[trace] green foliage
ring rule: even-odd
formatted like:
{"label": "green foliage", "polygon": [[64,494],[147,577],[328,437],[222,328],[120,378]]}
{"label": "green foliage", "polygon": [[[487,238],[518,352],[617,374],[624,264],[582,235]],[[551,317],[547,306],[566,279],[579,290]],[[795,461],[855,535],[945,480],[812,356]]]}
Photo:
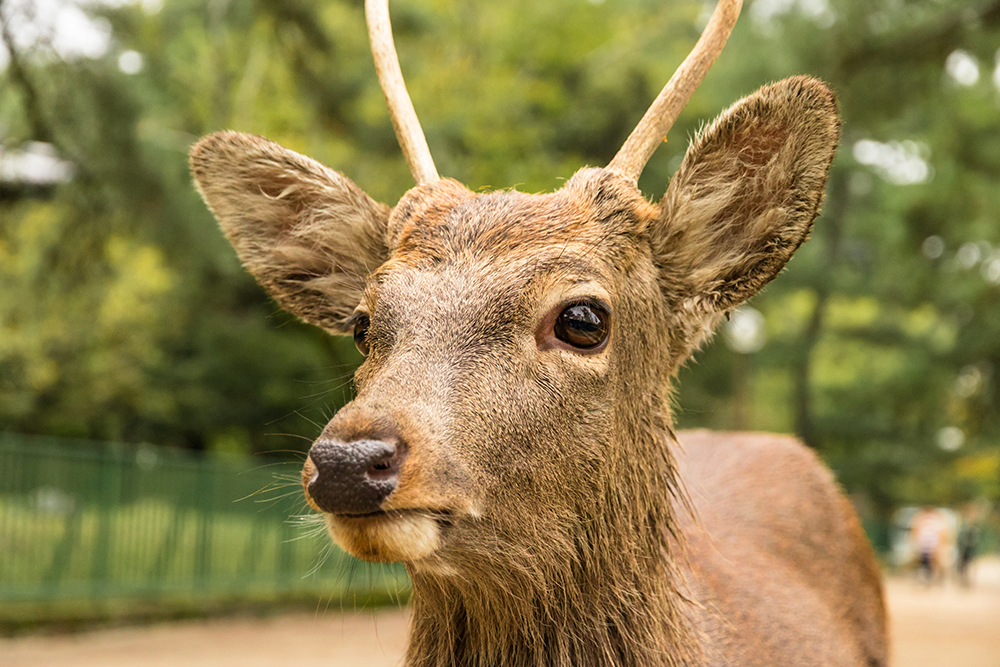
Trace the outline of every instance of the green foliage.
{"label": "green foliage", "polygon": [[[371,65],[360,2],[305,0],[230,2],[168,1],[156,12],[135,4],[96,6],[114,30],[110,52],[97,59],[58,59],[41,45],[21,53],[25,78],[8,69],[1,74],[0,124],[6,149],[28,140],[49,140],[78,167],[76,177],[46,200],[0,201],[0,424],[5,429],[231,450],[304,449],[325,419],[349,397],[349,374],[357,358],[348,340],[332,340],[279,312],[244,273],[190,184],[184,153],[197,136],[227,127],[267,136],[344,172],[375,198],[392,204],[410,185]],[[780,278],[750,304],[765,315],[768,343],[757,353],[741,357],[718,341],[681,373],[678,416],[681,425],[796,431],[834,466],[848,490],[867,494],[881,513],[906,502],[956,502],[984,494],[1000,501],[1000,407],[996,398],[1000,355],[1000,131],[995,47],[1000,41],[1000,4],[993,0],[835,0],[808,2],[749,1],[729,45],[642,177],[641,187],[652,198],[660,197],[693,132],[727,105],[767,81],[802,72],[823,77],[839,92],[845,132],[816,231]],[[692,44],[707,14],[704,2],[639,0],[511,2],[410,0],[392,5],[396,41],[407,82],[441,172],[477,188],[552,190],[584,164],[605,165]],[[143,54],[143,71],[127,76],[116,64],[125,49]],[[955,452],[938,447],[945,427],[965,435]],[[969,63],[978,64],[978,80],[970,81]]]}

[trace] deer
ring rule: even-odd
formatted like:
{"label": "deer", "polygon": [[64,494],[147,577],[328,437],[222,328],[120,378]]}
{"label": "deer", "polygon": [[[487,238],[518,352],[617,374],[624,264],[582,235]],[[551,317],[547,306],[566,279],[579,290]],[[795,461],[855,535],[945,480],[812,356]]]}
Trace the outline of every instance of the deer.
{"label": "deer", "polygon": [[810,233],[841,132],[835,94],[817,78],[797,76],[766,85],[737,102],[697,133],[659,202],[647,200],[636,185],[641,172],[722,49],[740,13],[741,0],[720,0],[699,40],[606,168],[583,167],[557,191],[531,195],[512,190],[477,192],[438,174],[402,78],[385,0],[366,0],[365,11],[376,69],[400,146],[416,184],[392,207],[375,201],[344,175],[263,138],[226,130],[204,137],[190,151],[195,184],[247,270],[283,309],[331,334],[352,336],[364,359],[355,374],[356,396],[335,414],[311,446],[301,474],[306,499],[343,551],[369,562],[403,562],[413,585],[407,666],[506,667],[701,665],[887,665],[888,642],[880,571],[852,507],[816,454],[792,436],[742,432],[674,431],[672,395],[678,369],[708,340],[719,321],[775,277]]}

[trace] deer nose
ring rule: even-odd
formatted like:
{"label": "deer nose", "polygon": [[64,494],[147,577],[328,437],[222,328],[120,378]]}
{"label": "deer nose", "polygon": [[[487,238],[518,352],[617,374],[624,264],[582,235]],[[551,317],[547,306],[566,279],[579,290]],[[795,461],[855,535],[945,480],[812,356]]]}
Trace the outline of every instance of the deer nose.
{"label": "deer nose", "polygon": [[308,494],[317,507],[327,513],[346,515],[362,515],[379,511],[381,504],[397,487],[403,448],[399,443],[381,440],[358,440],[347,442],[329,439],[322,439],[315,442],[308,453],[314,468],[313,476],[307,483]]}

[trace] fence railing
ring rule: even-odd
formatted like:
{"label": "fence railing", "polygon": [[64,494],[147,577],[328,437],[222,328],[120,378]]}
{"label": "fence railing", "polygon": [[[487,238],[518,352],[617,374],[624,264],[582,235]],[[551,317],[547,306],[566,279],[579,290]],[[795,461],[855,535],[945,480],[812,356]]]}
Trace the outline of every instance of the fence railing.
{"label": "fence railing", "polygon": [[154,598],[168,595],[233,597],[304,592],[330,596],[357,588],[368,594],[383,588],[391,593],[407,586],[404,573],[398,568],[362,568],[360,577],[356,562],[332,546],[321,525],[309,526],[294,516],[307,512],[297,482],[299,463],[251,459],[215,460],[161,447],[71,441],[0,433],[0,605],[6,602]]}

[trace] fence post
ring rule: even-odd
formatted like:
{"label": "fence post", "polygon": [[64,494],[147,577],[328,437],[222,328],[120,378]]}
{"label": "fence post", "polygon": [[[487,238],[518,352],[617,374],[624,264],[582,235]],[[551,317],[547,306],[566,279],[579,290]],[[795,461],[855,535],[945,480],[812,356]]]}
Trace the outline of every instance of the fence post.
{"label": "fence post", "polygon": [[122,468],[124,461],[120,445],[116,443],[105,450],[98,460],[99,481],[100,487],[97,506],[98,518],[98,529],[94,546],[91,587],[93,596],[99,598],[108,595],[111,584],[109,580],[114,511],[120,497]]}
{"label": "fence post", "polygon": [[295,545],[293,542],[293,536],[288,519],[281,522],[281,538],[279,575],[281,588],[288,590],[290,582],[294,575],[293,560],[293,549]]}
{"label": "fence post", "polygon": [[214,509],[214,466],[209,466],[207,461],[202,460],[198,468],[197,477],[197,501],[198,523],[195,572],[195,587],[203,590],[208,581],[211,569],[211,537],[212,517]]}

